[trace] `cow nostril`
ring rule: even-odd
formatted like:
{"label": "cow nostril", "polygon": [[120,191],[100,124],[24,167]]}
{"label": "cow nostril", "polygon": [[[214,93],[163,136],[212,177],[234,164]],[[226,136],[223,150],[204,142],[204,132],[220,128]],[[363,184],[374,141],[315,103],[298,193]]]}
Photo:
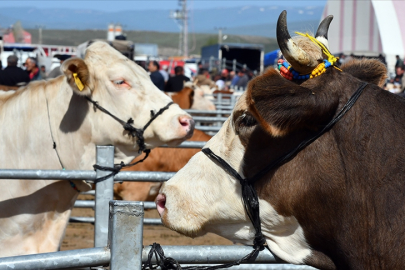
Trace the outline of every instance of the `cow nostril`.
{"label": "cow nostril", "polygon": [[160,215],[164,215],[163,214],[165,208],[166,200],[166,196],[163,194],[158,194],[158,195],[155,201],[157,208],[158,211]]}
{"label": "cow nostril", "polygon": [[179,117],[179,124],[180,122],[181,126],[186,127],[192,126],[194,124],[194,120],[192,118],[184,116],[180,116],[182,117]]}

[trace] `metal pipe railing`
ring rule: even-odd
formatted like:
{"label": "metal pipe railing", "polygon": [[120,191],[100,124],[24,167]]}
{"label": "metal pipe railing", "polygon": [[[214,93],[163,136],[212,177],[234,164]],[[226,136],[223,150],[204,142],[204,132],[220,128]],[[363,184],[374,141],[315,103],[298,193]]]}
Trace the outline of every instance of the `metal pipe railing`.
{"label": "metal pipe railing", "polygon": [[[95,204],[95,201],[91,200],[76,200],[74,204],[74,207],[77,208],[94,208]],[[150,202],[144,201],[144,209],[156,209],[156,203],[154,202]]]}
{"label": "metal pipe railing", "polygon": [[[84,179],[90,182],[94,181],[97,177],[96,172],[92,171],[61,170],[16,170],[9,169],[5,170],[0,170],[0,179],[11,179],[16,180],[20,179],[33,180],[41,179],[50,180],[82,180]],[[145,182],[162,182],[167,180],[174,176],[175,172],[145,172],[125,171],[117,174],[114,178],[114,182],[130,181]]]}
{"label": "metal pipe railing", "polygon": [[[248,246],[241,246],[236,245],[232,246],[162,246],[162,248],[166,257],[170,257],[176,260],[181,264],[222,264],[236,261],[244,257],[252,251],[252,247]],[[257,257],[252,263],[280,263],[285,262],[276,257],[266,249],[261,251]],[[146,262],[148,254],[151,248],[150,246],[143,248],[142,257],[143,262]]]}
{"label": "metal pipe railing", "polygon": [[79,267],[87,267],[108,265],[111,257],[110,250],[105,247],[101,247],[97,248],[81,249],[76,250],[62,251],[57,252],[28,255],[8,257],[0,258],[0,270],[11,269],[23,269],[27,270],[42,269],[76,269]]}
{"label": "metal pipe railing", "polygon": [[[95,218],[93,217],[77,217],[73,216],[69,218],[69,222],[76,223],[95,223]],[[161,219],[157,218],[144,218],[143,220],[143,224],[146,225],[162,225]]]}

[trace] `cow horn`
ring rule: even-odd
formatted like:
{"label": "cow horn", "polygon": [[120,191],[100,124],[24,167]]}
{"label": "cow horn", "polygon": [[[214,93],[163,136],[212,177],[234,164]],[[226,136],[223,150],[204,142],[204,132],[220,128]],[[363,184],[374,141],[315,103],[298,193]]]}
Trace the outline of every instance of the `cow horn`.
{"label": "cow horn", "polygon": [[333,19],[333,15],[329,15],[321,22],[317,30],[315,37],[318,40],[328,47],[328,32],[330,24]]}
{"label": "cow horn", "polygon": [[311,60],[308,54],[297,45],[292,39],[288,31],[286,17],[287,13],[284,9],[280,15],[277,22],[277,41],[281,51],[286,59],[298,72],[306,70],[309,65],[311,65]]}

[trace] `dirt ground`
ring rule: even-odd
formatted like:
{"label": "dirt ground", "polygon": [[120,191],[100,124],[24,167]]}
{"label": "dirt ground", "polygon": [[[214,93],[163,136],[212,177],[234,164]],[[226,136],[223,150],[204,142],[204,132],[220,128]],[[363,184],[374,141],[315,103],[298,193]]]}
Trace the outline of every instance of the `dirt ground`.
{"label": "dirt ground", "polygon": [[[231,245],[232,242],[219,236],[212,234],[208,234],[204,236],[193,239],[183,236],[162,226],[148,226],[144,226],[143,245],[150,245],[155,242],[156,242],[162,245]],[[88,248],[93,247],[94,241],[94,225],[86,223],[69,223],[62,243],[61,250],[68,250]],[[72,212],[72,216],[94,217],[94,213],[93,209],[88,208],[75,208]],[[160,218],[156,210],[149,210],[145,212],[145,218]],[[91,196],[84,196],[80,195],[79,200],[91,199]]]}

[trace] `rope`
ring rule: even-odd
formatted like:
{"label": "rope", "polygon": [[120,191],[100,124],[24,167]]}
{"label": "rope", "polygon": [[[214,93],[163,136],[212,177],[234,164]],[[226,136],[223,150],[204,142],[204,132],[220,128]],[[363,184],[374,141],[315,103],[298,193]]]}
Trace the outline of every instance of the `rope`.
{"label": "rope", "polygon": [[[59,162],[63,171],[65,168],[62,162],[59,154],[57,150],[57,146],[54,138],[51,126],[50,116],[48,100],[45,92],[45,97],[46,103],[48,120],[50,133],[52,141],[53,149],[54,149],[57,156]],[[76,191],[80,193],[80,191],[72,180],[68,180],[69,183],[72,188]]]}
{"label": "rope", "polygon": [[[158,269],[159,266],[163,270],[173,269],[178,270],[211,270],[228,268],[234,266],[240,265],[242,263],[247,262],[251,260],[256,258],[261,249],[257,247],[252,250],[249,254],[239,260],[230,263],[217,265],[213,266],[195,266],[183,267],[174,259],[170,257],[166,257],[162,248],[158,243],[152,243],[150,253],[149,251],[147,262],[143,264],[142,269],[145,270]],[[155,266],[151,263],[154,256],[157,264]]]}
{"label": "rope", "polygon": [[119,164],[114,164],[114,167],[111,167],[101,166],[97,164],[94,164],[93,167],[95,170],[110,171],[111,171],[111,173],[105,176],[95,179],[95,183],[103,181],[119,173],[122,168],[127,167],[131,167],[136,165],[139,163],[143,162],[149,155],[151,150],[149,149],[145,149],[144,152],[145,154],[144,158],[134,163],[130,163],[126,164],[123,162],[122,162]]}
{"label": "rope", "polygon": [[144,132],[155,119],[171,106],[175,102],[169,102],[166,106],[161,108],[156,114],[151,109],[151,119],[146,123],[142,129],[136,128],[132,125],[135,121],[130,117],[126,122],[111,113],[106,109],[98,104],[98,102],[93,100],[90,97],[86,96],[84,97],[96,108],[110,116],[119,123],[123,126],[124,130],[128,131],[131,136],[137,139],[137,143],[139,148],[137,153],[146,153],[143,159],[131,164],[132,163],[125,164],[123,161],[119,164],[114,164],[114,167],[107,167],[98,165],[96,164],[92,167],[97,170],[110,171],[111,173],[105,176],[95,179],[95,182],[103,181],[119,173],[120,170],[125,167],[130,167],[142,162],[149,156],[151,150],[146,148],[144,137]]}

